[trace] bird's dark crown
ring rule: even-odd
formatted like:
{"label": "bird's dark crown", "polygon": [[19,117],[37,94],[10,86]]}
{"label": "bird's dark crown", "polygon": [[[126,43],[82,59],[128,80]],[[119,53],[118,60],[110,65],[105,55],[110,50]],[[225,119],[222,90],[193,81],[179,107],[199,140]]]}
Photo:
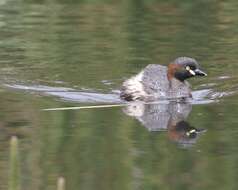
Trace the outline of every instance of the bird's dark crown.
{"label": "bird's dark crown", "polygon": [[175,59],[172,64],[177,64],[183,67],[189,66],[192,70],[194,70],[198,68],[199,68],[199,64],[198,63],[195,59],[188,57],[180,57],[176,59]]}

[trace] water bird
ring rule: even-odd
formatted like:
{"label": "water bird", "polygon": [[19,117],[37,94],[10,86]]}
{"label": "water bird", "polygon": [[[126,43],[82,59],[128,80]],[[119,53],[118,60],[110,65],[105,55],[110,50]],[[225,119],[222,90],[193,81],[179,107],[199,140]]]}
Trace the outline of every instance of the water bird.
{"label": "water bird", "polygon": [[156,64],[150,64],[146,67],[139,73],[123,82],[121,89],[120,97],[124,100],[129,101],[141,100],[146,102],[159,100],[164,99],[179,99],[190,98],[192,97],[191,92],[190,84],[185,80],[192,77],[199,76],[207,76],[207,74],[201,70],[199,65],[197,61],[193,58],[187,57],[178,57],[168,65],[168,67],[162,65]]}

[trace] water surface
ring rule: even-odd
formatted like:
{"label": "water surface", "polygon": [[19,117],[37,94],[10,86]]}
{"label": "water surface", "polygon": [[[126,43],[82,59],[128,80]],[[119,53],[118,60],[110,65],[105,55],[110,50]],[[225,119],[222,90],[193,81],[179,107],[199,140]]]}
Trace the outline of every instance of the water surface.
{"label": "water surface", "polygon": [[[0,0],[0,87],[1,107],[0,136],[1,143],[0,156],[0,189],[6,189],[8,185],[9,161],[9,138],[15,134],[20,140],[19,144],[21,183],[21,189],[56,189],[57,178],[63,176],[66,181],[66,189],[111,189],[237,189],[238,159],[237,145],[238,141],[237,115],[238,111],[237,76],[238,68],[237,11],[238,5],[236,1],[193,1],[159,0],[139,1],[87,0],[83,1],[69,0],[38,1],[30,0]],[[78,92],[99,94],[100,103],[114,103],[122,81],[139,71],[148,64],[157,63],[165,65],[178,56],[188,56],[196,58],[208,74],[206,78],[190,79],[193,89],[200,94],[209,93],[194,103],[164,103],[149,105],[139,104],[119,107],[57,111],[42,111],[42,109],[53,108],[95,105],[87,94],[80,98],[87,101],[78,101]],[[194,129],[200,132],[196,135],[189,133]]]}

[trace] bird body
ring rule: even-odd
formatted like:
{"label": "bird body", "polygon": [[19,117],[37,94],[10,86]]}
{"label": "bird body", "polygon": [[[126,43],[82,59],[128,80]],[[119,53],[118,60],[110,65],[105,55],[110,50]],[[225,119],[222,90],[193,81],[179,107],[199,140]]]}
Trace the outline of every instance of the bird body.
{"label": "bird body", "polygon": [[122,84],[121,93],[121,98],[128,101],[140,100],[143,101],[154,101],[164,99],[172,99],[187,98],[191,97],[191,91],[190,86],[186,79],[191,77],[197,74],[201,76],[207,75],[205,73],[198,69],[198,64],[194,59],[185,57],[181,57],[176,59],[173,63],[171,63],[168,67],[157,64],[150,64],[138,74],[132,77],[127,80]]}

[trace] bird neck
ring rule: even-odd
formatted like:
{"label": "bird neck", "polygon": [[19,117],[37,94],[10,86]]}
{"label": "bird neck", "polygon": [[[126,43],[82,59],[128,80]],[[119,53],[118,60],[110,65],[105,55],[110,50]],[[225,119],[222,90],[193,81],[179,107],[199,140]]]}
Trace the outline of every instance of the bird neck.
{"label": "bird neck", "polygon": [[173,77],[174,79],[174,75],[177,68],[178,68],[176,64],[171,63],[171,64],[168,65],[167,76],[168,80],[171,81],[172,79]]}

